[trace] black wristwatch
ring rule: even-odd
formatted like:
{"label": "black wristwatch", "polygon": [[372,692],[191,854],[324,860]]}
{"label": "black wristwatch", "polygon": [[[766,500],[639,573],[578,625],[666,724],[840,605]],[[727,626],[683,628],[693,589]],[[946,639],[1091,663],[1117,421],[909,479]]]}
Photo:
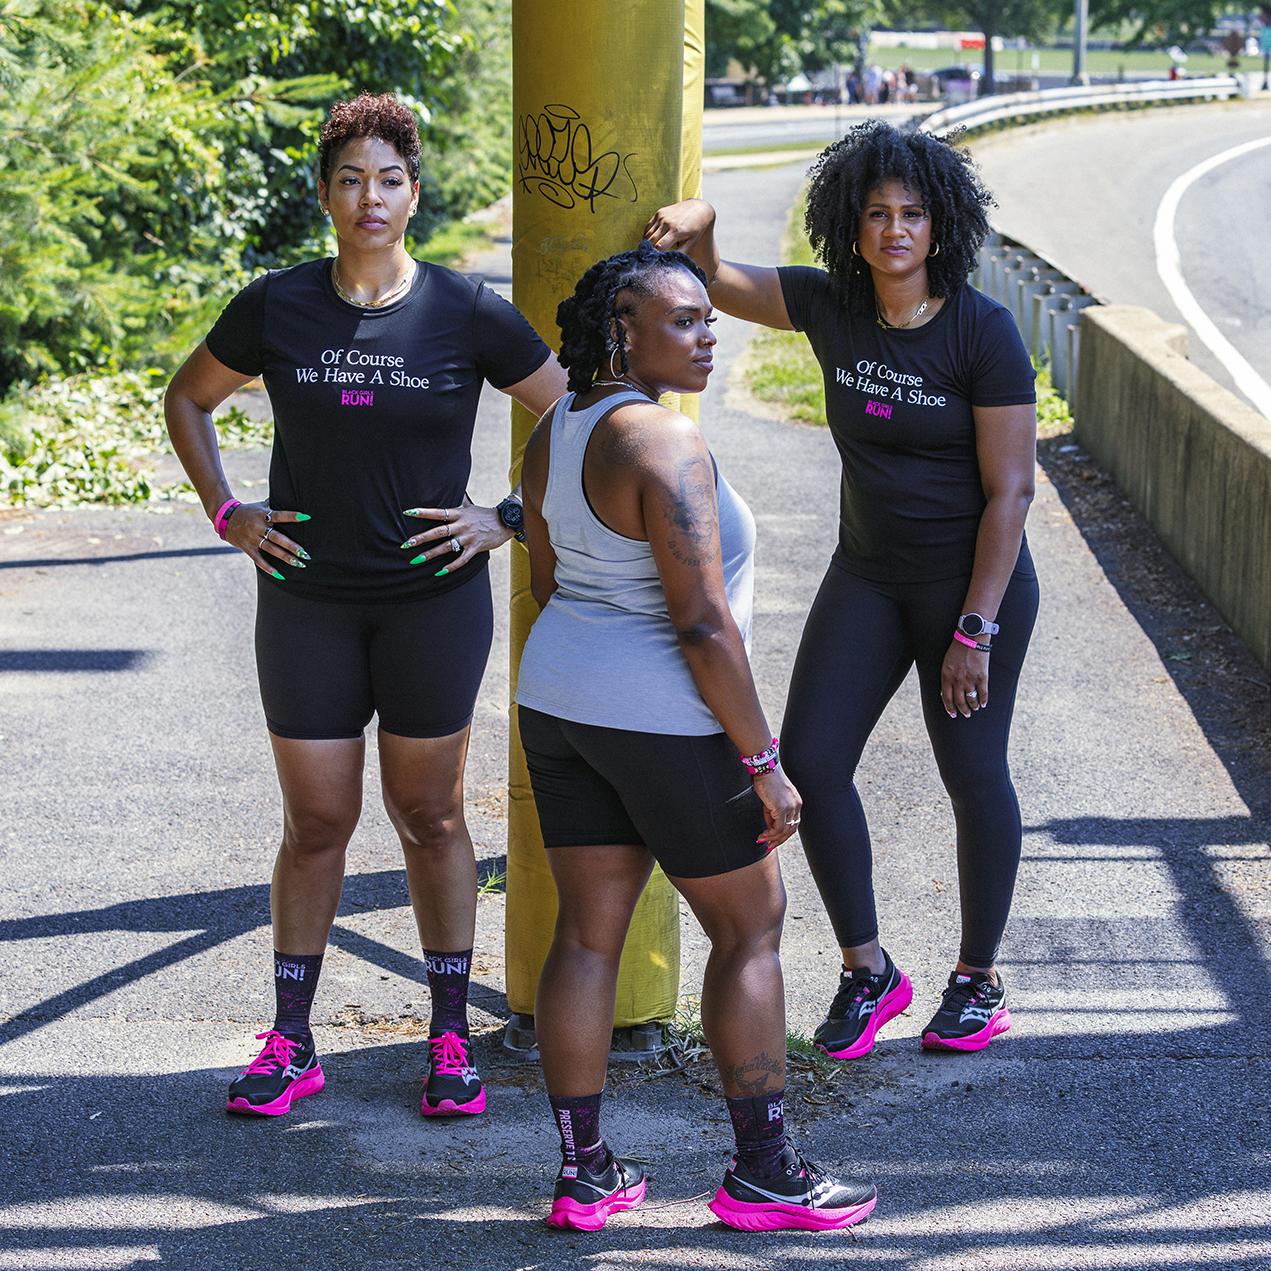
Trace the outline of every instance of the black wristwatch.
{"label": "black wristwatch", "polygon": [[502,523],[511,530],[516,540],[523,544],[527,541],[524,529],[524,514],[522,505],[514,496],[510,495],[497,505],[496,510]]}
{"label": "black wristwatch", "polygon": [[977,613],[968,613],[960,616],[957,623],[957,630],[967,637],[976,637],[982,635],[993,635],[998,633],[1000,629],[998,625],[990,622]]}

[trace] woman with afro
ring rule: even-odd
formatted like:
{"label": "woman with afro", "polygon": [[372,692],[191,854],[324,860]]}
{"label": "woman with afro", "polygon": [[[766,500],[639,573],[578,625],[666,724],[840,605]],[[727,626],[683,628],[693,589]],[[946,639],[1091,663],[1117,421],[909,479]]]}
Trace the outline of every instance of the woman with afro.
{"label": "woman with afro", "polygon": [[[173,444],[217,532],[255,565],[257,600],[255,643],[260,690],[282,796],[284,824],[271,887],[276,1013],[259,1055],[230,1086],[227,1109],[274,1117],[325,1084],[309,1021],[322,958],[341,895],[346,847],[360,817],[366,724],[378,713],[378,756],[385,807],[400,839],[432,997],[428,1077],[420,1110],[426,1117],[480,1113],[486,1096],[468,1056],[467,996],[476,909],[476,865],[463,814],[463,778],[470,722],[493,635],[487,555],[521,529],[521,508],[511,496],[496,508],[474,507],[465,495],[478,399],[485,380],[539,414],[564,390],[564,373],[520,313],[478,281],[410,257],[404,238],[419,197],[420,141],[414,114],[390,96],[363,95],[334,107],[320,134],[318,200],[335,233],[337,255],[261,275],[236,296],[175,376],[166,395],[166,416]],[[267,500],[236,501],[221,465],[211,411],[256,375],[264,379],[276,421]],[[255,752],[220,735],[228,764]]]}
{"label": "woman with afro", "polygon": [[914,987],[879,944],[869,834],[853,778],[865,743],[891,697],[916,665],[927,732],[955,815],[962,921],[959,957],[921,1044],[932,1049],[980,1050],[1012,1023],[997,957],[1012,898],[1021,845],[1021,818],[1006,760],[1016,686],[1037,611],[1038,586],[1023,530],[1034,491],[1035,401],[1033,370],[1010,313],[966,282],[988,231],[985,209],[992,201],[967,155],[942,139],[875,121],[860,125],[821,155],[812,172],[805,228],[825,268],[766,268],[721,261],[714,239],[714,211],[696,199],[659,210],[645,233],[655,247],[685,251],[707,271],[712,302],[727,313],[774,328],[804,330],[824,373],[827,419],[842,461],[839,541],[809,614],[793,672],[784,727],[784,760],[804,799],[801,839],[843,954],[839,989],[813,1040],[835,1058],[868,1054],[880,1027],[909,1006]]}

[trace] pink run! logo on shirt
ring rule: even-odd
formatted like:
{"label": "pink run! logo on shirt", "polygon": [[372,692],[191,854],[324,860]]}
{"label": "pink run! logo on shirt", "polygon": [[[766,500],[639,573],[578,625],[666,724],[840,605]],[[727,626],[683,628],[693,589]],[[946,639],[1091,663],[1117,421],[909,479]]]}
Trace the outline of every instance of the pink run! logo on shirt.
{"label": "pink run! logo on shirt", "polygon": [[879,416],[889,419],[892,414],[892,405],[879,402],[874,399],[866,403],[865,413]]}
{"label": "pink run! logo on shirt", "polygon": [[369,406],[373,404],[373,390],[350,390],[346,389],[341,392],[341,405]]}

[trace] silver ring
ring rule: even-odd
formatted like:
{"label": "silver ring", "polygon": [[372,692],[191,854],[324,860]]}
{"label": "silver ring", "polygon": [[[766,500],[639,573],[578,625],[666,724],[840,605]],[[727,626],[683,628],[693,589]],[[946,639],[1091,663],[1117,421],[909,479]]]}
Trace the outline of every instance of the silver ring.
{"label": "silver ring", "polygon": [[971,690],[967,690],[965,694],[966,697],[978,697],[978,690],[973,689]]}
{"label": "silver ring", "polygon": [[451,549],[455,553],[461,553],[463,549],[459,541],[456,537],[451,537],[450,542]]}
{"label": "silver ring", "polygon": [[447,526],[449,525],[449,516],[448,509],[443,509],[444,521]]}
{"label": "silver ring", "polygon": [[262,537],[258,545],[258,552],[261,552],[263,550],[263,546],[267,540],[268,535]]}
{"label": "silver ring", "polygon": [[267,509],[265,515],[265,519],[267,524],[271,523],[272,515],[272,509]]}

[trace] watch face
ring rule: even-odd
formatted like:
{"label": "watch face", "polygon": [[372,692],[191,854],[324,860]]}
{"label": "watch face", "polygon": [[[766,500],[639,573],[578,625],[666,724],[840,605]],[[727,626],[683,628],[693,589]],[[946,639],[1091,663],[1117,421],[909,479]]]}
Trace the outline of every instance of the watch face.
{"label": "watch face", "polygon": [[961,616],[958,626],[966,636],[976,636],[983,632],[985,624],[980,615],[974,613]]}
{"label": "watch face", "polygon": [[504,525],[513,530],[521,528],[524,522],[524,514],[522,506],[514,500],[510,499],[500,504],[497,510]]}

